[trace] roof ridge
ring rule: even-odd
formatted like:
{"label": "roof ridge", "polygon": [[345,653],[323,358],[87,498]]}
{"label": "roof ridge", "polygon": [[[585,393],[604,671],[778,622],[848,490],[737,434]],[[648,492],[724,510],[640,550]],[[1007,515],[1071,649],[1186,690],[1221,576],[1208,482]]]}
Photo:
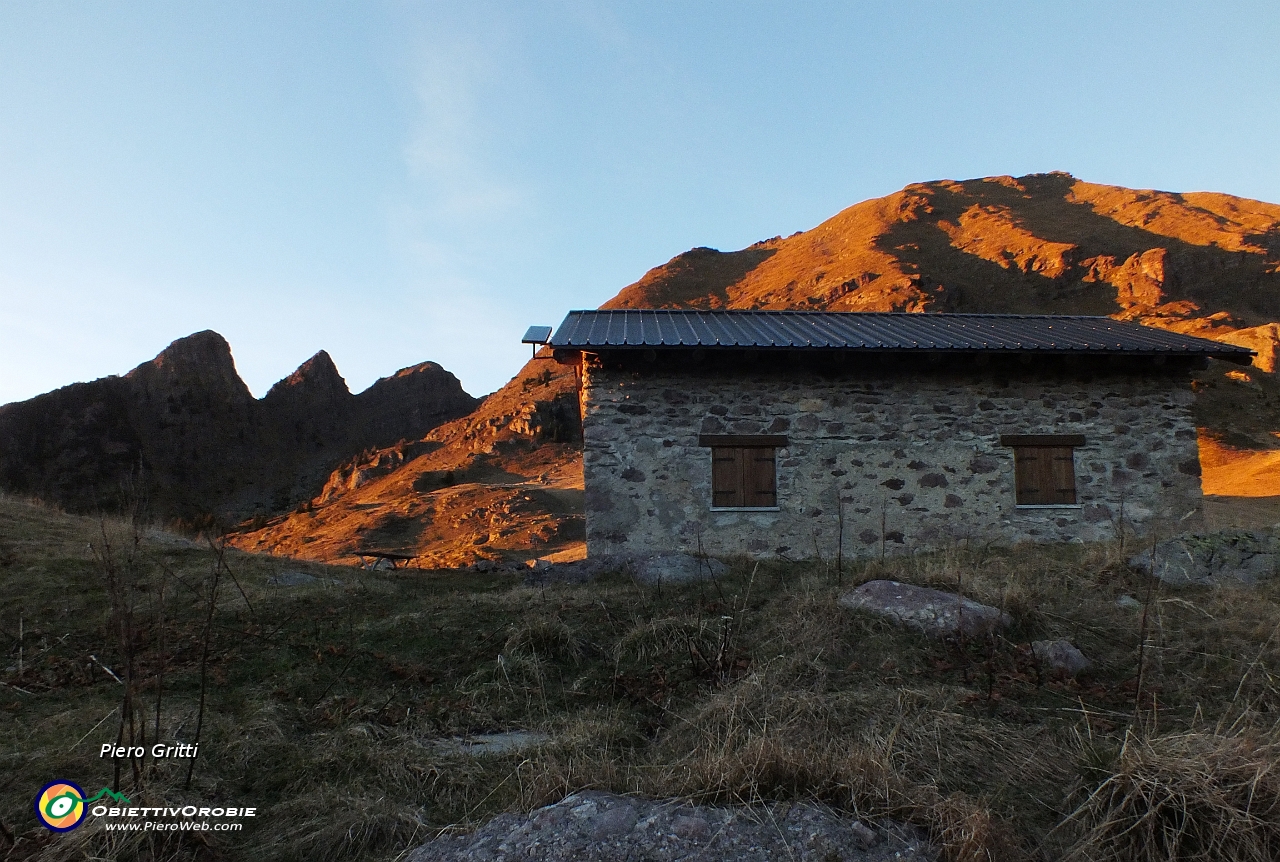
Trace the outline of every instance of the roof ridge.
{"label": "roof ridge", "polygon": [[1123,321],[1103,315],[1031,314],[957,312],[896,312],[874,311],[843,311],[788,309],[716,309],[627,308],[623,309],[572,309],[568,314],[632,314],[639,313],[662,314],[700,314],[802,316],[836,315],[841,316],[885,316],[921,318],[961,318],[1046,319],[1065,319],[1106,320],[1121,324],[1142,325],[1131,321]]}
{"label": "roof ridge", "polygon": [[1255,354],[1247,348],[1103,316],[1077,315],[1027,315],[719,309],[604,309],[571,311],[550,340],[553,348],[614,349],[695,347],[753,349],[1028,352],[1188,356],[1209,356],[1245,363]]}

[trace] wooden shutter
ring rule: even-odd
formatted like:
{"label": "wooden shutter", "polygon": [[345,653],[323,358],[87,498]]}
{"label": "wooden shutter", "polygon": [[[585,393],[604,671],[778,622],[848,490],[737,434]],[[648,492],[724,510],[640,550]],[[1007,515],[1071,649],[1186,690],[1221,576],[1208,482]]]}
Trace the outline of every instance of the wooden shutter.
{"label": "wooden shutter", "polygon": [[749,448],[743,450],[744,485],[747,490],[745,505],[751,507],[776,507],[775,469],[775,450],[771,448]]}
{"label": "wooden shutter", "polygon": [[712,452],[712,506],[718,508],[743,507],[744,501],[743,470],[742,466],[744,449],[738,447],[713,447]]}
{"label": "wooden shutter", "polygon": [[1074,449],[1069,446],[1018,446],[1014,448],[1015,462],[1015,501],[1017,505],[1072,505],[1076,503],[1076,494],[1074,470]]}
{"label": "wooden shutter", "polygon": [[777,505],[775,451],[773,447],[722,447],[712,447],[712,504],[714,508],[773,507]]}
{"label": "wooden shutter", "polygon": [[1047,487],[1043,468],[1042,449],[1038,447],[1018,447],[1014,449],[1015,465],[1016,504],[1021,505],[1041,505],[1047,502]]}
{"label": "wooden shutter", "polygon": [[1074,450],[1070,447],[1044,447],[1043,456],[1049,463],[1049,479],[1054,503],[1075,505],[1076,501],[1076,487],[1074,471]]}

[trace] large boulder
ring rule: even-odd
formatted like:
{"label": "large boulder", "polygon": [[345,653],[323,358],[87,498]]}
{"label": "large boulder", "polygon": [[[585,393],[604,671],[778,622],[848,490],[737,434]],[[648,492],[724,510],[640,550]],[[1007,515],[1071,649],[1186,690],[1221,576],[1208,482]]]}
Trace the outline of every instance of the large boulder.
{"label": "large boulder", "polygon": [[861,585],[851,592],[840,597],[840,603],[846,607],[867,612],[890,619],[901,625],[931,636],[953,636],[961,633],[967,636],[982,636],[1011,623],[1009,615],[997,609],[952,593],[904,584],[889,580],[874,580]]}
{"label": "large boulder", "polygon": [[1148,547],[1128,560],[1130,566],[1151,572],[1164,583],[1174,586],[1239,584],[1251,585],[1262,579],[1275,575],[1280,562],[1280,537],[1265,532],[1235,530],[1203,534],[1183,534],[1155,544],[1154,568],[1152,562],[1152,549]]}

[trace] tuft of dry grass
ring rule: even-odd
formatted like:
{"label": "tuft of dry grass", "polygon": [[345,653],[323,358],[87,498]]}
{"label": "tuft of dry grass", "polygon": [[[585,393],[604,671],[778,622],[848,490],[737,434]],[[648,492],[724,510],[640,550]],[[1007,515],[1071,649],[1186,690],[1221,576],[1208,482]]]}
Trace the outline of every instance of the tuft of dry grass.
{"label": "tuft of dry grass", "polygon": [[392,848],[409,847],[424,839],[434,831],[428,826],[428,813],[420,804],[379,793],[377,788],[358,788],[364,792],[348,793],[331,791],[306,795],[283,801],[273,809],[273,819],[277,825],[271,833],[261,836],[257,845],[246,848],[248,855],[267,858],[277,855],[282,845],[288,847],[290,856],[314,862],[337,862],[385,853]]}
{"label": "tuft of dry grass", "polygon": [[557,616],[542,618],[536,618],[521,625],[506,640],[504,646],[504,654],[511,656],[539,657],[556,660],[568,659],[576,662],[582,658],[582,644],[572,630]]}
{"label": "tuft of dry grass", "polygon": [[1250,733],[1221,733],[1210,730],[1144,738],[1134,733],[1128,734],[1111,773],[1088,796],[1066,822],[1083,833],[1065,858],[1093,862],[1191,862],[1266,862],[1280,858],[1280,742]]}

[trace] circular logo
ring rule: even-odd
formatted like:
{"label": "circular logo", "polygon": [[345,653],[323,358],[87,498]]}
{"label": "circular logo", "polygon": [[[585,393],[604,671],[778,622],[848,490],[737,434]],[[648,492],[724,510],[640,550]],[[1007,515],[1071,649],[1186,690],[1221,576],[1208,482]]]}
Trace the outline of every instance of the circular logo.
{"label": "circular logo", "polygon": [[86,814],[84,791],[75,783],[63,780],[56,780],[43,787],[35,799],[35,810],[40,823],[52,831],[63,832],[73,829],[80,825]]}

